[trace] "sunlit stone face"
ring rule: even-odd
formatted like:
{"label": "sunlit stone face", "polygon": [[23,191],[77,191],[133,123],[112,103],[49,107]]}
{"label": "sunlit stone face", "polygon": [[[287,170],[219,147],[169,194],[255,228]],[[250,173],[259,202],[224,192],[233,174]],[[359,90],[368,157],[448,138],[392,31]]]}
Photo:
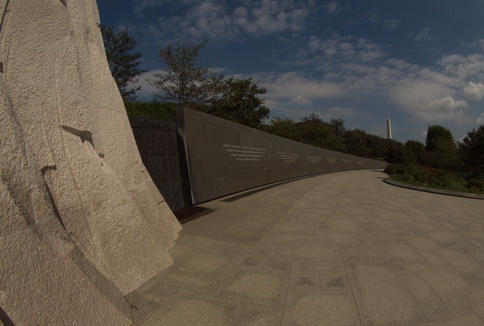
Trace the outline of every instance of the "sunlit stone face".
{"label": "sunlit stone face", "polygon": [[[120,95],[108,68],[104,52],[95,0],[71,1],[1,1],[0,7],[4,14],[0,26],[1,156],[1,170],[2,230],[0,248],[7,263],[1,265],[2,285],[2,307],[11,318],[17,317],[19,321],[37,317],[36,324],[54,324],[57,317],[75,321],[84,320],[84,324],[119,325],[129,323],[129,310],[122,297],[173,263],[167,250],[172,247],[180,226],[157,190],[141,162]],[[90,302],[81,301],[90,296]]]}

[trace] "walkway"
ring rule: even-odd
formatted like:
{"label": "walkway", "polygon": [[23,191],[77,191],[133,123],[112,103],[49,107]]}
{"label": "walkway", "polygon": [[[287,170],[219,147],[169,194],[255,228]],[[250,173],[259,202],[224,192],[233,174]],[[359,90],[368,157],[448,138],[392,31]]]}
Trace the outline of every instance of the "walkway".
{"label": "walkway", "polygon": [[234,201],[217,200],[202,205],[217,211],[185,224],[176,246],[171,252],[175,260],[174,265],[128,296],[128,300],[135,306],[135,323],[142,326],[247,325],[256,326],[387,325],[484,326],[484,201],[419,192],[396,187],[382,182],[386,175],[379,171],[364,170],[329,174],[287,183]]}

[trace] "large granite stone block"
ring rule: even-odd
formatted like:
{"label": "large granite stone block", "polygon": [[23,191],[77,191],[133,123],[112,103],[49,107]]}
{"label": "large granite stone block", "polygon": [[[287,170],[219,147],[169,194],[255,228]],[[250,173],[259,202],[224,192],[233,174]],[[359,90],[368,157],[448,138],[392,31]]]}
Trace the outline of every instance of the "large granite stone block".
{"label": "large granite stone block", "polygon": [[0,35],[0,71],[1,201],[1,216],[0,251],[2,255],[0,266],[0,306],[15,325],[130,325],[131,313],[124,296],[173,263],[167,250],[173,246],[180,226],[152,181],[141,161],[118,89],[109,71],[102,41],[97,7],[94,0],[66,1],[38,0],[14,1],[1,0],[2,17]]}

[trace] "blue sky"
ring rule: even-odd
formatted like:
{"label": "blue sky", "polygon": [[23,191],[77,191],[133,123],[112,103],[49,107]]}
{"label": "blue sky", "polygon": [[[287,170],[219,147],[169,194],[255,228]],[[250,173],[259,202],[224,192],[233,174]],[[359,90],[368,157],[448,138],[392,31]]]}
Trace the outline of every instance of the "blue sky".
{"label": "blue sky", "polygon": [[387,115],[392,121],[394,138],[404,142],[410,139],[425,141],[424,133],[430,125],[441,125],[451,130],[455,138],[459,139],[484,122],[484,0],[366,0],[304,1],[288,0],[97,0],[102,24],[128,29],[138,42],[137,50],[143,53],[143,69],[149,70],[139,81],[142,87],[141,95],[147,96],[155,90],[144,80],[164,67],[157,55],[159,48],[171,42],[189,42],[195,44],[207,37],[212,42],[202,51],[202,59],[221,74],[243,78],[252,77],[269,90],[264,96],[272,116],[285,117],[297,120],[313,112],[319,114],[326,122],[335,117],[344,119],[348,128],[359,128],[376,135],[385,136]]}

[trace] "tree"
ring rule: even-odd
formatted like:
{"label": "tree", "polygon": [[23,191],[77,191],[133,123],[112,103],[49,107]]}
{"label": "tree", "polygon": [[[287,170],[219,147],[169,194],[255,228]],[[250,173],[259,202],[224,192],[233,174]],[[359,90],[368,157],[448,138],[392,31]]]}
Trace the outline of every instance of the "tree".
{"label": "tree", "polygon": [[257,96],[266,93],[266,89],[260,86],[252,78],[246,79],[240,79],[232,77],[227,79],[215,73],[200,60],[200,51],[208,44],[207,40],[195,45],[183,44],[177,46],[170,44],[160,50],[159,55],[162,59],[166,67],[166,71],[154,75],[157,79],[150,81],[159,91],[154,97],[159,100],[175,103],[179,106],[186,106],[245,125],[258,129],[269,115],[270,111],[264,104],[264,100]]}
{"label": "tree", "polygon": [[382,139],[382,143],[386,144],[384,145],[385,150],[384,155],[385,160],[389,163],[405,163],[405,147],[402,143],[392,139]]}
{"label": "tree", "polygon": [[429,152],[436,150],[438,150],[440,145],[443,141],[454,143],[454,140],[451,131],[441,126],[437,125],[433,126],[429,126],[427,131],[426,142],[426,150]]}
{"label": "tree", "polygon": [[331,119],[330,124],[333,130],[334,134],[339,135],[337,136],[342,136],[346,130],[344,124],[344,120],[342,119]]}
{"label": "tree", "polygon": [[408,164],[423,164],[425,161],[425,154],[426,156],[425,145],[422,143],[414,140],[410,140],[405,143],[404,161]]}
{"label": "tree", "polygon": [[300,141],[299,137],[297,133],[297,126],[294,120],[287,118],[283,118],[275,117],[270,119],[270,123],[263,128],[265,131],[279,136],[297,141]]}
{"label": "tree", "polygon": [[312,113],[308,116],[304,116],[298,124],[298,132],[300,136],[301,141],[308,144],[321,147],[325,141],[333,132],[331,126],[327,123],[323,121],[318,114]]}
{"label": "tree", "polygon": [[437,126],[429,126],[427,132],[426,143],[427,159],[427,163],[437,168],[448,169],[452,169],[455,165],[457,161],[457,149],[451,131],[441,126],[435,125]]}
{"label": "tree", "polygon": [[328,135],[326,139],[324,139],[321,143],[321,147],[326,149],[335,151],[340,152],[346,152],[347,150],[344,138],[343,137],[333,133]]}
{"label": "tree", "polygon": [[119,31],[117,31],[111,26],[105,26],[101,25],[101,29],[107,58],[110,70],[117,84],[124,101],[132,101],[136,98],[135,93],[142,88],[139,86],[135,88],[128,89],[128,84],[138,81],[134,78],[147,70],[140,69],[142,53],[136,52],[132,52],[135,47],[137,42],[129,33],[127,29]]}
{"label": "tree", "polygon": [[460,144],[459,148],[463,155],[463,161],[466,166],[472,170],[479,173],[484,173],[484,125],[481,125],[477,130],[473,129],[472,131],[467,133],[467,136],[463,139],[463,143]]}
{"label": "tree", "polygon": [[203,104],[214,98],[220,92],[221,80],[222,76],[217,76],[211,69],[207,68],[205,64],[201,62],[199,57],[200,51],[209,43],[206,40],[201,43],[196,45],[185,44],[177,45],[170,44],[160,50],[159,55],[166,67],[165,71],[153,76],[158,78],[149,82],[158,89],[158,93],[154,95],[157,100],[177,103],[180,106],[194,103]]}
{"label": "tree", "polygon": [[257,85],[259,84],[251,78],[247,79],[239,79],[231,77],[223,81],[220,90],[221,94],[217,98],[213,99],[210,106],[202,106],[202,110],[208,113],[254,128],[258,128],[263,124],[264,120],[268,118],[270,111],[264,104],[264,100],[258,97],[259,94],[264,94],[268,91],[264,88]]}

